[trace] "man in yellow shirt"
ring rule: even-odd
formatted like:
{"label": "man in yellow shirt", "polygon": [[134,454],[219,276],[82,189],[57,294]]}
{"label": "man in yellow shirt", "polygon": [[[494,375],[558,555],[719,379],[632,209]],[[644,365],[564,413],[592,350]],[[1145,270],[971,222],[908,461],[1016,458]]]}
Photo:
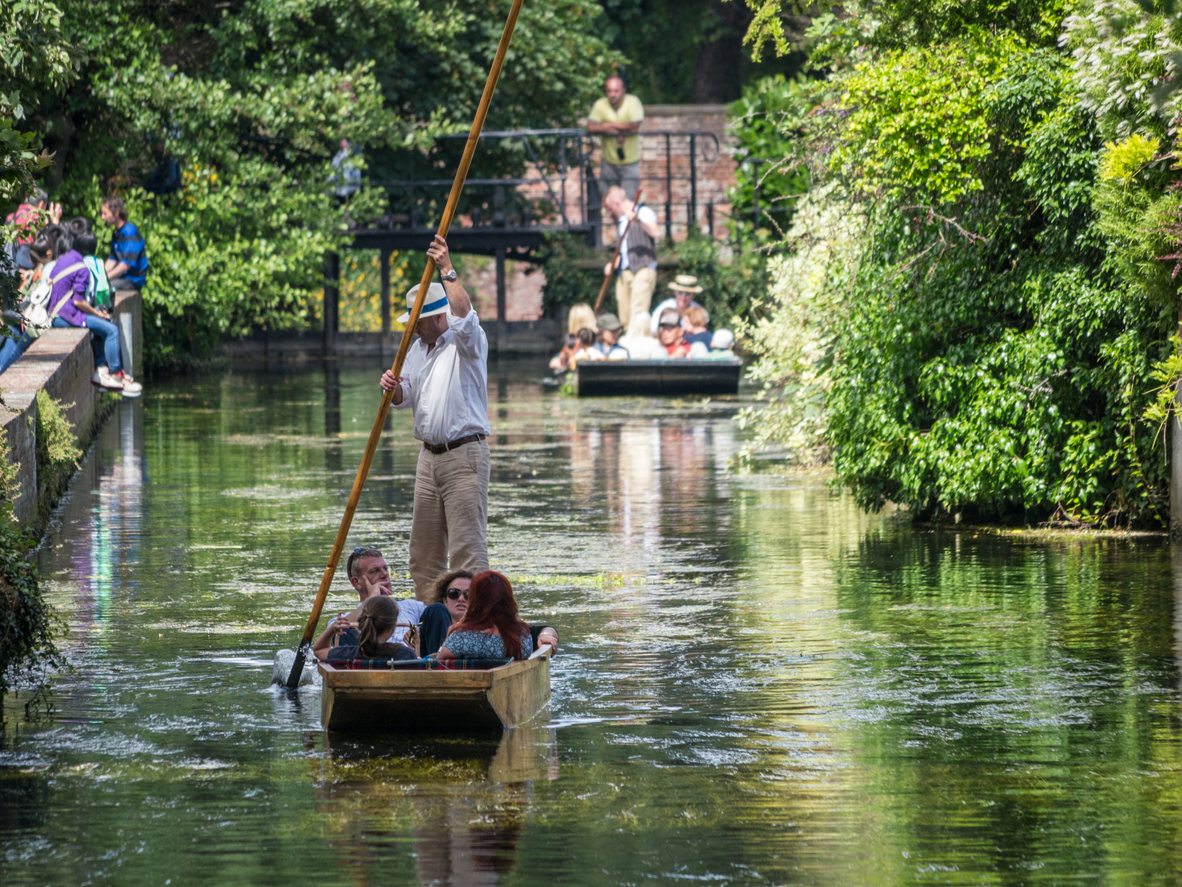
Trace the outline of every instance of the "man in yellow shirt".
{"label": "man in yellow shirt", "polygon": [[597,100],[590,113],[587,126],[588,133],[602,136],[602,159],[600,171],[600,191],[605,194],[612,185],[622,187],[629,199],[634,197],[639,186],[640,139],[638,133],[644,118],[643,105],[637,97],[627,93],[624,81],[619,76],[612,76],[605,81],[605,96]]}

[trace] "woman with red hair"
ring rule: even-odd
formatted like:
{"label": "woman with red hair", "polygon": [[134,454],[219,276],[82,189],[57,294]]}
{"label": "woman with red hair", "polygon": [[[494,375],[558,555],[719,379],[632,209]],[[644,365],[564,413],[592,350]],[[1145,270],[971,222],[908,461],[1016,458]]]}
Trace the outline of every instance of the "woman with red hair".
{"label": "woman with red hair", "polygon": [[441,660],[460,659],[490,659],[511,658],[517,660],[528,658],[533,653],[533,643],[528,625],[519,619],[517,606],[509,579],[496,571],[483,571],[473,576],[468,591],[468,607],[460,622],[451,626],[443,646],[438,650],[436,657]]}

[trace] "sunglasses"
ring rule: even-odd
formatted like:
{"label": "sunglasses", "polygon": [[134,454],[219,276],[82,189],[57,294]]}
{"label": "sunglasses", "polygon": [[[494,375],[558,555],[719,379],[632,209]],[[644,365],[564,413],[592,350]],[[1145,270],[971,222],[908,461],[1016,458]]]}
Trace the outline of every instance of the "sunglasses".
{"label": "sunglasses", "polygon": [[352,576],[352,567],[355,560],[362,552],[373,549],[376,550],[373,546],[362,546],[353,549],[346,563],[346,576]]}
{"label": "sunglasses", "polygon": [[466,601],[468,598],[468,591],[457,588],[449,588],[446,592],[447,597],[452,600],[457,600],[462,596]]}

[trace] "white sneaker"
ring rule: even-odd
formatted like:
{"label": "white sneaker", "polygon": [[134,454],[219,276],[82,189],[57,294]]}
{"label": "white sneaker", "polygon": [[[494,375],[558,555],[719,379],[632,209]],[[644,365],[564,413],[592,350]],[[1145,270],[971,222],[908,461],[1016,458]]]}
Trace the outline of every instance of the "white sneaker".
{"label": "white sneaker", "polygon": [[123,397],[138,397],[142,392],[142,385],[134,380],[129,374],[124,373],[122,378],[123,384]]}
{"label": "white sneaker", "polygon": [[92,384],[97,385],[102,385],[100,370],[96,370],[91,377]]}
{"label": "white sneaker", "polygon": [[119,376],[112,375],[107,367],[100,367],[95,374],[97,377],[97,384],[104,388],[114,390],[124,390],[124,382]]}

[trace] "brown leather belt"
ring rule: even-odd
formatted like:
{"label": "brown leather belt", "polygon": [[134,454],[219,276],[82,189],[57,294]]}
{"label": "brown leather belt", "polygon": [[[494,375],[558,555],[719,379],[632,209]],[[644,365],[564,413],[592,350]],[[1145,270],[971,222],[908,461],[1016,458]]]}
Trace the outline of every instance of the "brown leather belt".
{"label": "brown leather belt", "polygon": [[437,445],[424,442],[423,448],[435,455],[440,455],[465,444],[486,439],[483,433],[476,433],[459,438],[442,445]]}

